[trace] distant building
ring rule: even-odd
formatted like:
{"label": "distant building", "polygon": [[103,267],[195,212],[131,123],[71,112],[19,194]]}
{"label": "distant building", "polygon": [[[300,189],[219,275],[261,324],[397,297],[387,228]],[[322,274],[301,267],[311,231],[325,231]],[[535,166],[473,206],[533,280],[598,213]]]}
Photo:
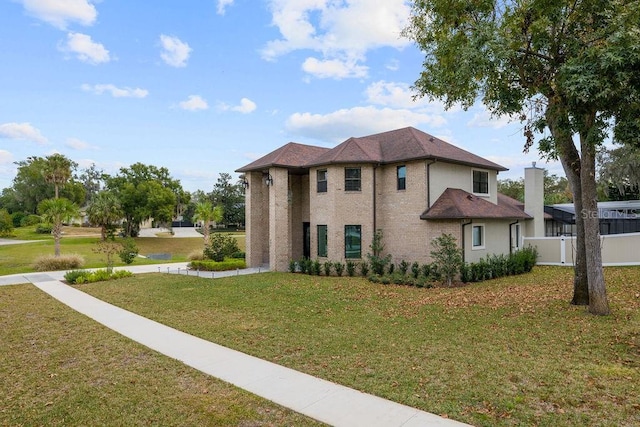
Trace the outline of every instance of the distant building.
{"label": "distant building", "polygon": [[[620,201],[598,202],[598,213],[600,225],[600,235],[620,234],[640,232],[640,200],[632,200],[630,201]],[[545,215],[545,235],[550,237],[553,236],[572,236],[576,234],[575,222],[576,216],[575,208],[573,204],[554,204],[556,205],[544,206]]]}

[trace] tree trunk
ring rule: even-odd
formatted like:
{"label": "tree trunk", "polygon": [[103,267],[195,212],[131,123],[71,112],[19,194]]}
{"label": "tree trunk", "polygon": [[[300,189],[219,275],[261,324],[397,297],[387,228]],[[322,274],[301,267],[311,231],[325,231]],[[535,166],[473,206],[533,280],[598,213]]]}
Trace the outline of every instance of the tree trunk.
{"label": "tree trunk", "polygon": [[597,192],[595,176],[595,160],[596,150],[594,145],[581,135],[581,145],[582,161],[581,172],[582,198],[583,210],[575,213],[582,216],[584,221],[586,258],[589,287],[589,312],[598,315],[610,315],[603,270],[599,228],[599,219],[597,205]]}
{"label": "tree trunk", "polygon": [[54,255],[55,257],[59,257],[61,253],[61,247],[60,243],[62,232],[62,225],[60,222],[59,224],[55,224],[54,223],[52,232],[54,239]]}
{"label": "tree trunk", "polygon": [[580,176],[581,170],[581,159],[571,136],[559,122],[568,121],[567,112],[551,99],[545,114],[548,126],[554,139],[559,157],[572,192],[576,216],[576,251],[574,257],[574,287],[571,305],[589,305],[589,294],[585,240],[586,240],[583,218],[577,213],[582,211],[582,188]]}

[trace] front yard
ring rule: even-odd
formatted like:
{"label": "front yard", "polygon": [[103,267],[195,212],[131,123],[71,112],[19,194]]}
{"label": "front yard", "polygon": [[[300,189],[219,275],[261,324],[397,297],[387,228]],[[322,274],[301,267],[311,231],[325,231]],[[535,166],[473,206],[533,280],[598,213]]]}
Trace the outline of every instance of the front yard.
{"label": "front yard", "polygon": [[613,314],[607,318],[590,316],[584,308],[569,306],[572,270],[553,267],[536,267],[533,273],[456,288],[423,289],[370,283],[364,279],[310,276],[286,273],[269,273],[212,280],[202,278],[157,274],[80,286],[82,290],[114,304],[195,335],[298,370],[441,415],[479,426],[540,425],[640,425],[640,268],[607,268],[606,275]]}

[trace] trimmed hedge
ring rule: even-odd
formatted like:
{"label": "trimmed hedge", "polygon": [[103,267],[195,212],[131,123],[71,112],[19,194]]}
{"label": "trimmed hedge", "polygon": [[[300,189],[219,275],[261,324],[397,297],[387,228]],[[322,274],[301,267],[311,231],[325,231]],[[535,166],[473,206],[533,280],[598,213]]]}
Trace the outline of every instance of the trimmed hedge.
{"label": "trimmed hedge", "polygon": [[228,258],[223,261],[219,262],[207,260],[193,260],[188,264],[188,268],[193,270],[208,271],[225,271],[238,269],[242,269],[246,268],[246,263],[244,259]]}

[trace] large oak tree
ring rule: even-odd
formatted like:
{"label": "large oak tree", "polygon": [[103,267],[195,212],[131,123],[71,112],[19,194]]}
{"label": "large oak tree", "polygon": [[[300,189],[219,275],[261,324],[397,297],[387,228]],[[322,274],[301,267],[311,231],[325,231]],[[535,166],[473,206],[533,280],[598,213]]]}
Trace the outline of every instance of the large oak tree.
{"label": "large oak tree", "polygon": [[403,34],[414,41],[425,54],[422,72],[415,84],[418,95],[443,100],[448,107],[458,104],[468,108],[480,99],[493,114],[519,117],[525,122],[526,150],[533,144],[539,131],[538,148],[546,156],[559,159],[572,189],[576,211],[577,241],[573,304],[588,304],[590,313],[605,315],[609,313],[600,249],[595,163],[597,149],[611,130],[618,141],[627,142],[634,140],[640,128],[640,34],[640,2],[625,0],[514,0],[415,0],[409,23]]}

